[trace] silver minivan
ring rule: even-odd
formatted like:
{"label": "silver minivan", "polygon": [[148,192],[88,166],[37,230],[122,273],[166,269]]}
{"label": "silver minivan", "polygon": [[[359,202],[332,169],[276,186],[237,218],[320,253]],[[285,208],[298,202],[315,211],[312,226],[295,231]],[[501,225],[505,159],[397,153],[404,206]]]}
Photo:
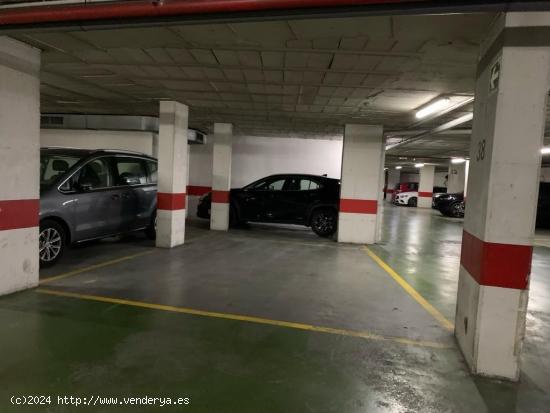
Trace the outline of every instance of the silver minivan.
{"label": "silver minivan", "polygon": [[50,266],[58,261],[67,245],[116,235],[130,232],[144,230],[148,238],[155,239],[157,195],[157,160],[142,153],[114,150],[94,150],[59,148],[42,148],[40,155],[40,230],[39,243],[40,265],[44,267]]}

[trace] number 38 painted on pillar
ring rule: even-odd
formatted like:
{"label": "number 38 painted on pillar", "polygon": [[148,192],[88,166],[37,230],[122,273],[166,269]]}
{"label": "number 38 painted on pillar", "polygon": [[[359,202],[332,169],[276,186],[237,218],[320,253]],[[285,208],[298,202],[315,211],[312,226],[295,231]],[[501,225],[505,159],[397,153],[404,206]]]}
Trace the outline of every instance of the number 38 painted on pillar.
{"label": "number 38 painted on pillar", "polygon": [[479,161],[484,160],[485,156],[485,151],[486,141],[487,140],[483,139],[482,140],[478,142],[478,149],[476,157],[476,160]]}

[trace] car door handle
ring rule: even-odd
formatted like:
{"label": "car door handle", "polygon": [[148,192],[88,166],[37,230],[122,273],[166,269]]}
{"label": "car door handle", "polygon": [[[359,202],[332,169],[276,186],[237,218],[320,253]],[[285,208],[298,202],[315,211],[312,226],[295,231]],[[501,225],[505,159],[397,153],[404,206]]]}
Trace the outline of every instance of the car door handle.
{"label": "car door handle", "polygon": [[120,199],[120,195],[118,194],[113,194],[112,196],[111,194],[111,199],[114,200],[118,200]]}

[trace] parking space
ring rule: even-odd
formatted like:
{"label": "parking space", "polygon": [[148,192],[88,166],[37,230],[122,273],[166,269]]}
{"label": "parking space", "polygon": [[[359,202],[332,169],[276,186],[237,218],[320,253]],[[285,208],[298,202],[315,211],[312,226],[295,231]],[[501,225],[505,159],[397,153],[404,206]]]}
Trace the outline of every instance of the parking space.
{"label": "parking space", "polygon": [[[537,411],[550,401],[550,389],[545,379],[549,352],[544,343],[550,333],[546,327],[550,311],[546,304],[550,287],[545,277],[550,249],[536,248],[532,281],[538,293],[531,297],[524,360],[525,380],[517,384],[471,378],[448,328],[423,307],[360,246],[313,241],[311,233],[290,228],[269,228],[258,226],[221,233],[211,233],[199,222],[190,223],[189,242],[182,247],[139,255],[150,248],[147,241],[138,239],[99,242],[86,248],[91,259],[79,274],[73,260],[83,255],[80,249],[70,251],[56,271],[74,274],[48,282],[54,270],[48,270],[39,289],[2,299],[0,315],[11,339],[2,350],[14,356],[2,360],[2,370],[16,378],[13,389],[40,389],[50,392],[126,394],[137,389],[190,396],[195,410],[225,408],[242,411],[338,411],[389,410],[458,411],[491,409]],[[445,220],[430,211],[418,215],[408,208],[386,207],[384,213],[386,242],[369,248],[452,323],[456,299],[460,224]],[[113,241],[130,258],[117,262],[112,255]],[[401,234],[411,225],[417,226],[417,240],[406,240]],[[47,367],[40,362],[45,358],[51,360]],[[32,370],[32,376],[21,373]]]}

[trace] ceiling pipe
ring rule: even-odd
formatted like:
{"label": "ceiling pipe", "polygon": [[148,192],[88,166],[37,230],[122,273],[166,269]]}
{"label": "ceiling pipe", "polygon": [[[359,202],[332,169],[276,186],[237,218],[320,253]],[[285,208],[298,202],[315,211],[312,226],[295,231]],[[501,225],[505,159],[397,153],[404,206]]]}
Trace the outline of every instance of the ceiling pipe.
{"label": "ceiling pipe", "polygon": [[446,131],[455,127],[461,124],[471,121],[473,118],[473,113],[469,113],[445,123],[433,129],[426,132],[419,133],[392,145],[386,146],[386,151],[409,144],[413,142],[428,136],[437,134]]}
{"label": "ceiling pipe", "polygon": [[147,1],[122,1],[111,3],[97,3],[23,7],[3,10],[0,14],[0,26],[89,21],[96,20],[131,19],[168,17],[173,16],[249,12],[276,10],[343,7],[350,6],[372,6],[421,3],[429,2],[432,0],[153,0]]}
{"label": "ceiling pipe", "polygon": [[2,8],[0,15],[0,30],[18,29],[27,26],[34,28],[41,25],[60,25],[67,24],[112,22],[118,26],[124,22],[176,19],[191,16],[195,20],[204,19],[205,16],[224,16],[228,14],[259,13],[268,17],[278,13],[290,12],[288,15],[326,12],[333,14],[340,11],[352,15],[364,10],[374,13],[400,12],[409,13],[447,12],[534,11],[550,10],[550,2],[543,0],[466,0],[460,3],[455,0],[147,0],[132,0],[134,1],[102,2],[87,2],[36,6],[28,4],[24,7]]}

